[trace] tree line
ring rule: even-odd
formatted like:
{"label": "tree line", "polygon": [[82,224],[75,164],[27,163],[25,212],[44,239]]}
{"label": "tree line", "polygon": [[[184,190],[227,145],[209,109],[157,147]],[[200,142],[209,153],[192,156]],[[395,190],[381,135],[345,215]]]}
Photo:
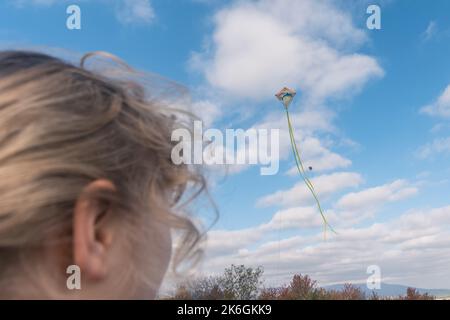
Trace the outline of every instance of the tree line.
{"label": "tree line", "polygon": [[172,294],[163,298],[178,300],[433,300],[436,298],[428,293],[422,294],[415,288],[408,288],[404,295],[392,297],[379,296],[374,290],[369,296],[360,288],[350,283],[344,285],[342,289],[338,290],[334,289],[327,289],[320,287],[316,281],[312,279],[307,275],[299,274],[295,274],[289,283],[277,288],[269,287],[265,287],[262,278],[264,271],[262,267],[247,267],[243,265],[232,265],[225,269],[222,275],[196,278],[188,280],[178,284]]}

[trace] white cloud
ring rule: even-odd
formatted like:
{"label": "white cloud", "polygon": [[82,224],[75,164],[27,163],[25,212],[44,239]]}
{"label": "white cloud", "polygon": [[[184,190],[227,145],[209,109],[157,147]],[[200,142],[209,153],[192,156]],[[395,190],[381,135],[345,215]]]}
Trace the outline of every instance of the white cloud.
{"label": "white cloud", "polygon": [[[260,241],[270,233],[260,231],[263,225],[250,229],[238,230],[228,233],[222,230],[219,241],[214,241],[215,245],[211,253],[208,248],[203,270],[207,273],[218,273],[232,263],[252,265],[263,265],[265,269],[266,283],[270,286],[288,282],[294,273],[308,274],[324,284],[354,280],[364,282],[367,277],[366,270],[369,265],[380,265],[382,274],[382,278],[386,281],[421,287],[450,287],[450,279],[447,275],[450,261],[450,239],[448,232],[450,225],[450,206],[440,208],[417,210],[407,212],[398,217],[386,222],[358,228],[351,227],[339,229],[339,233],[326,241],[321,240],[322,234],[306,236],[297,235],[276,241],[272,240]],[[304,218],[306,223],[309,212],[305,210],[303,218],[297,218],[294,211],[283,214],[286,219],[290,217],[300,221]],[[237,244],[232,250],[226,250],[228,244]],[[240,236],[249,241],[239,243]],[[258,236],[251,241],[256,229]],[[277,214],[271,221],[278,221]],[[221,247],[220,254],[216,254]]]}
{"label": "white cloud", "polygon": [[[326,150],[319,156],[311,159],[307,159],[305,163],[307,167],[313,168],[314,172],[325,171],[342,168],[347,168],[353,163],[348,159],[328,150]],[[298,174],[296,167],[292,167],[288,172],[289,175],[294,175]]]}
{"label": "white cloud", "polygon": [[344,196],[337,202],[336,207],[341,210],[348,211],[361,211],[368,210],[388,202],[392,202],[402,200],[415,195],[418,191],[417,187],[409,186],[407,182],[403,180],[398,180],[391,183],[357,192],[351,193]]}
{"label": "white cloud", "polygon": [[[97,0],[97,2],[102,2],[107,6],[114,5],[116,9],[115,11],[117,19],[124,24],[147,24],[153,22],[156,16],[150,0]],[[71,0],[15,0],[11,2],[17,7],[22,8],[28,5],[47,6],[64,3],[71,4]],[[91,2],[94,0],[83,0],[86,2]]]}
{"label": "white cloud", "polygon": [[288,84],[302,89],[304,94],[315,101],[342,94],[360,87],[372,77],[383,75],[383,71],[373,57],[349,52],[343,49],[363,43],[366,38],[364,33],[353,26],[350,16],[333,6],[330,2],[306,0],[301,1],[289,0],[279,0],[275,1],[261,0],[252,2],[242,1],[220,11],[214,18],[215,29],[212,39],[212,54],[201,54],[194,57],[193,61],[199,62],[198,66],[204,73],[209,83],[213,86],[234,95],[258,99],[271,97],[281,85]]}
{"label": "white cloud", "polygon": [[155,13],[150,1],[151,0],[120,0],[118,9],[116,12],[119,21],[125,24],[147,24],[152,22],[155,17]]}
{"label": "white cloud", "polygon": [[[239,114],[258,116],[257,110],[250,107],[243,108],[242,103],[252,103],[270,99],[276,105],[273,95],[283,84],[290,85],[301,90],[299,97],[300,107],[291,110],[296,140],[300,147],[305,164],[312,167],[315,173],[348,167],[352,164],[351,160],[331,150],[334,143],[321,139],[320,133],[338,133],[332,122],[335,115],[327,106],[326,99],[353,93],[370,79],[382,75],[383,71],[374,58],[356,53],[354,50],[369,40],[364,31],[355,27],[350,14],[329,1],[315,0],[260,0],[256,1],[235,1],[219,10],[213,17],[213,31],[209,39],[209,43],[202,52],[194,54],[191,61],[205,76],[206,86],[210,86],[212,91],[223,97],[225,102],[238,102],[227,106],[227,115],[233,110]],[[279,109],[253,125],[253,128],[280,129],[280,160],[292,159],[285,115]],[[234,173],[243,171],[247,165],[227,168]],[[287,173],[295,175],[295,167]]]}
{"label": "white cloud", "polygon": [[28,4],[34,5],[47,6],[55,4],[59,1],[56,0],[14,0],[10,2],[14,3],[12,4],[20,8],[23,7]]}
{"label": "white cloud", "polygon": [[[398,180],[391,183],[355,192],[348,193],[343,196],[325,213],[330,223],[334,226],[342,228],[354,225],[374,216],[386,203],[400,201],[411,197],[417,194],[418,188],[411,185],[405,180]],[[283,224],[290,224],[305,228],[319,227],[322,222],[315,207],[311,207],[309,211],[304,208],[298,208],[297,205],[313,205],[314,201],[310,192],[303,182],[299,182],[290,189],[275,192],[258,200],[256,205],[263,206],[283,206],[285,209],[276,213],[274,218],[280,226],[279,218],[282,218]],[[320,176],[312,180],[321,200],[332,194],[343,190],[347,188],[354,188],[359,186],[364,181],[359,174],[350,172],[341,172]],[[276,220],[275,216],[279,216]]]}
{"label": "white cloud", "polygon": [[219,230],[213,230],[208,233],[208,238],[207,242],[210,253],[218,256],[232,252],[236,252],[238,250],[258,241],[262,236],[262,230],[258,225],[258,227],[236,230],[237,231]]}
{"label": "white cloud", "polygon": [[[312,167],[314,172],[317,172],[349,167],[352,163],[350,160],[338,154],[331,151],[323,145],[323,142],[318,139],[314,137],[308,137],[304,139],[301,145],[302,148],[301,153],[305,167]],[[298,175],[298,170],[296,166],[293,166],[287,173],[292,176]]]}
{"label": "white cloud", "polygon": [[[309,110],[298,112],[292,112],[291,117],[294,128],[296,141],[300,149],[302,159],[306,167],[312,166],[314,173],[336,169],[349,167],[352,163],[350,160],[330,150],[334,143],[330,140],[321,140],[316,135],[320,133],[334,133],[336,130],[332,123],[334,116],[332,112],[324,109],[317,110]],[[280,144],[279,148],[280,154],[280,160],[291,159],[292,152],[289,135],[287,128],[286,117],[282,111],[275,114],[271,114],[264,120],[254,125],[254,128],[280,129]],[[288,175],[293,176],[299,174],[295,166],[288,171]]]}
{"label": "white cloud", "polygon": [[[319,227],[323,225],[323,221],[315,206],[309,207],[295,207],[278,211],[273,216],[269,222],[260,224],[256,226],[244,229],[240,229],[232,231],[226,230],[213,230],[208,233],[208,239],[207,243],[208,251],[208,255],[218,257],[232,253],[236,253],[259,242],[262,239],[270,232],[297,229],[309,229]],[[332,220],[336,216],[332,214]]]}
{"label": "white cloud", "polygon": [[[321,109],[319,110],[304,110],[300,112],[291,112],[291,119],[294,130],[295,138],[302,150],[302,156],[306,159],[322,155],[325,153],[330,152],[317,137],[313,136],[316,134],[323,133],[334,133],[335,129],[332,123],[334,116],[330,111]],[[263,120],[254,125],[254,128],[275,129],[280,130],[280,158],[285,159],[292,153],[289,135],[287,128],[287,120],[284,112],[277,112],[270,115]]]}
{"label": "white cloud", "polygon": [[[362,178],[359,174],[351,172],[339,172],[327,175],[323,175],[310,179],[314,186],[317,192],[319,197],[324,197],[347,188],[356,187],[362,183]],[[303,181],[299,182],[290,189],[275,192],[258,200],[257,204],[261,206],[273,206],[273,205],[289,207],[304,204],[311,204],[314,200],[310,191]]]}
{"label": "white cloud", "polygon": [[[291,117],[293,122],[297,144],[300,146],[303,160],[306,166],[312,166],[315,173],[323,171],[327,171],[338,168],[344,168],[351,165],[351,160],[333,152],[329,149],[333,143],[331,140],[323,141],[314,136],[314,134],[325,132],[332,133],[335,129],[332,124],[333,114],[326,110],[309,110],[296,113],[292,113]],[[283,112],[269,114],[265,119],[248,128],[257,130],[262,129],[267,130],[278,129],[280,134],[279,141],[279,153],[272,154],[272,161],[280,161],[290,159],[292,152],[289,135],[287,128],[286,118]],[[204,100],[193,104],[193,113],[198,115],[203,118],[206,124],[214,123],[223,113],[218,104],[212,103],[208,100]],[[239,173],[248,168],[248,165],[226,165],[227,173],[234,174]],[[258,154],[258,145],[251,145],[238,150],[238,154]],[[289,171],[288,174],[293,175],[297,174],[293,169],[297,170],[296,167]],[[223,171],[223,166],[217,166],[218,171]]]}
{"label": "white cloud", "polygon": [[262,225],[261,228],[266,231],[280,230],[299,229],[307,229],[319,227],[323,225],[323,221],[316,207],[293,207],[276,212],[269,223]]}
{"label": "white cloud", "polygon": [[426,106],[421,109],[421,112],[432,116],[437,116],[445,118],[450,118],[450,85],[448,85],[441,95],[440,95],[436,101],[431,104]]}
{"label": "white cloud", "polygon": [[398,224],[411,229],[427,229],[446,225],[450,224],[450,206],[445,207],[437,208],[432,209],[414,210],[406,214],[398,219]]}
{"label": "white cloud", "polygon": [[438,138],[431,142],[421,147],[417,152],[417,156],[422,159],[430,158],[436,155],[443,154],[450,154],[450,137],[446,137],[448,138]]}
{"label": "white cloud", "polygon": [[192,106],[192,112],[203,121],[205,127],[209,127],[221,116],[222,112],[220,106],[216,103],[209,100],[201,100],[193,103]]}
{"label": "white cloud", "polygon": [[422,38],[426,41],[430,40],[436,35],[438,31],[438,27],[436,22],[434,21],[430,21],[426,29],[422,34]]}

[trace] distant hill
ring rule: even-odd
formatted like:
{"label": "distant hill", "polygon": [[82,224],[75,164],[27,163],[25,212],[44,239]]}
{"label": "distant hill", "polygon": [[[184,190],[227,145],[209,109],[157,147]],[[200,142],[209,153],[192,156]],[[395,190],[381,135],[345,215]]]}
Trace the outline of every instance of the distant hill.
{"label": "distant hill", "polygon": [[[405,295],[407,290],[408,286],[393,284],[381,283],[381,290],[371,290],[367,288],[366,284],[353,284],[362,290],[368,296],[372,294],[372,291],[374,291],[380,296],[394,296]],[[446,297],[450,297],[450,289],[432,289],[416,288],[418,292],[422,294],[427,293],[434,296],[438,298]],[[342,284],[336,284],[338,285],[325,286],[322,288],[329,290],[340,290],[345,286]]]}

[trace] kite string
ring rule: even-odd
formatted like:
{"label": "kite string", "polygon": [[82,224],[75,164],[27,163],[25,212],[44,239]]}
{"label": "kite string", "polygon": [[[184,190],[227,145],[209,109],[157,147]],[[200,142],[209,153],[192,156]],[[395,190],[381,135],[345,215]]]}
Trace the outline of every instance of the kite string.
{"label": "kite string", "polygon": [[288,116],[288,121],[290,137],[291,141],[291,145],[294,153],[294,157],[296,162],[297,168],[305,183],[311,192],[314,197],[320,213],[324,223],[324,236],[325,240],[326,238],[327,225],[332,229],[329,225],[324,215],[319,201],[318,198],[315,193],[314,188],[311,182],[306,176],[300,155],[299,154],[295,140],[292,124],[290,122],[289,115],[287,112]]}
{"label": "kite string", "polygon": [[314,192],[314,188],[312,184],[308,178],[306,176],[299,153],[297,149],[293,132],[292,127],[290,123],[288,117],[289,131],[291,141],[291,145],[293,150],[294,156],[296,163],[297,168],[305,183],[313,195],[318,206],[321,215],[324,222],[324,239],[326,239],[327,223],[327,222],[322,212],[322,210],[319,202]]}
{"label": "kite string", "polygon": [[321,215],[324,222],[325,233],[327,225],[335,233],[336,233],[327,220],[325,216],[321,207],[320,202],[316,193],[315,192],[314,187],[312,183],[306,175],[302,161],[297,146],[294,133],[292,124],[290,120],[290,116],[288,110],[286,110],[287,114],[289,129],[290,133],[291,143],[296,161],[297,167],[303,179],[313,195]]}
{"label": "kite string", "polygon": [[333,233],[337,233],[328,222],[324,214],[317,195],[316,194],[312,183],[306,175],[302,161],[297,146],[295,139],[294,131],[292,125],[289,112],[287,108],[285,108],[286,112],[289,130],[291,145],[296,163],[297,168],[305,183],[311,192],[315,200],[323,221],[324,222],[324,226],[325,238],[326,236],[327,225]]}
{"label": "kite string", "polygon": [[295,139],[295,137],[292,124],[290,120],[290,116],[288,110],[286,110],[287,112],[288,123],[289,131],[291,139],[291,144],[293,148],[294,155],[296,159],[297,165],[298,170],[301,171],[300,173],[305,182],[308,186],[311,191],[311,192],[315,191],[312,183],[307,176],[306,172],[304,168],[303,163],[301,159]]}

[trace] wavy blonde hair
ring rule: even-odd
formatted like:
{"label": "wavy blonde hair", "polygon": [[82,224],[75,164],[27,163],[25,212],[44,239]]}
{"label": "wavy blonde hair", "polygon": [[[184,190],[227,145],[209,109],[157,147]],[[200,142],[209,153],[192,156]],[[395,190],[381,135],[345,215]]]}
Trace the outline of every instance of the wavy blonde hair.
{"label": "wavy blonde hair", "polygon": [[[16,264],[22,253],[30,249],[45,245],[49,234],[71,229],[73,206],[85,186],[96,179],[106,178],[114,183],[117,191],[112,194],[98,194],[114,204],[118,213],[126,213],[122,219],[135,227],[139,227],[141,214],[151,214],[158,220],[183,233],[182,245],[174,256],[174,266],[186,260],[198,258],[201,251],[198,246],[201,234],[188,216],[181,214],[177,211],[205,189],[205,181],[201,173],[186,166],[174,165],[171,159],[172,142],[171,137],[172,130],[183,125],[177,116],[178,111],[151,97],[151,92],[136,82],[118,77],[114,79],[86,69],[82,66],[92,54],[85,55],[80,66],[40,53],[21,51],[0,52],[0,280],[7,267]],[[130,230],[130,241],[139,241]],[[186,196],[186,190],[190,190],[190,196]]]}

